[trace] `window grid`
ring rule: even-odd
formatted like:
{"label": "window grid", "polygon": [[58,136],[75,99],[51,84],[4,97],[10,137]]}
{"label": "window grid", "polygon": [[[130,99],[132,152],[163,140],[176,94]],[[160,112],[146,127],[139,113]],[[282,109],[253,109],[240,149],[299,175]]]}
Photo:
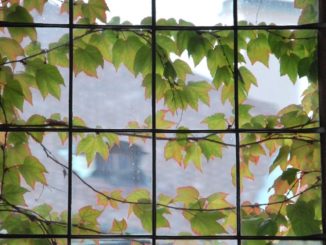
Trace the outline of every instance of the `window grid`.
{"label": "window grid", "polygon": [[[74,5],[73,0],[69,0],[69,24],[22,23],[5,22],[1,22],[1,27],[28,27],[51,28],[69,28],[69,122],[68,127],[50,128],[36,126],[0,125],[0,131],[5,132],[67,132],[69,136],[68,147],[69,152],[68,159],[69,168],[68,175],[68,220],[67,235],[62,235],[46,234],[42,235],[30,234],[0,234],[0,238],[60,238],[67,239],[69,245],[73,239],[113,238],[130,239],[151,239],[153,245],[158,240],[237,240],[237,244],[241,245],[241,241],[246,240],[268,240],[301,241],[321,241],[326,245],[326,180],[326,146],[325,126],[326,120],[326,87],[325,82],[326,75],[322,68],[326,66],[326,25],[325,27],[326,3],[323,1],[319,1],[319,23],[300,26],[296,25],[268,26],[261,25],[257,26],[238,26],[238,11],[237,0],[233,0],[233,26],[156,26],[156,0],[152,0],[152,25],[92,25],[75,24],[73,18]],[[321,146],[322,194],[322,222],[323,230],[322,234],[307,236],[247,236],[241,235],[240,198],[240,133],[315,133],[320,135]],[[177,133],[234,133],[236,137],[236,191],[237,231],[235,235],[193,236],[186,236],[156,235],[156,134],[159,133]],[[77,132],[88,133],[99,133],[103,132],[122,133],[152,133],[152,234],[148,235],[74,235],[71,228],[72,212],[72,166],[73,144],[73,133]],[[284,29],[303,30],[318,30],[319,89],[320,113],[320,127],[316,128],[300,129],[244,129],[239,127],[238,86],[239,81],[238,76],[238,31],[243,30],[286,30]],[[86,129],[73,127],[73,41],[73,31],[76,29],[99,29],[122,30],[146,30],[151,32],[152,50],[152,129],[128,129],[90,128]],[[206,30],[210,31],[219,30],[234,30],[234,78],[235,128],[224,130],[178,130],[160,129],[156,128],[156,88],[155,84],[156,64],[156,32],[162,30]]]}

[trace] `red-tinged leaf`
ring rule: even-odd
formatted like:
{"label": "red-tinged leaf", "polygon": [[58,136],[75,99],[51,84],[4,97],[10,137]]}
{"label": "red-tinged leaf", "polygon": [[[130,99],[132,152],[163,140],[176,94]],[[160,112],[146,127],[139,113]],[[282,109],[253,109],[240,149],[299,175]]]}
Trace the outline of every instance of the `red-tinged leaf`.
{"label": "red-tinged leaf", "polygon": [[20,56],[24,56],[24,51],[23,49],[17,41],[13,39],[5,37],[0,37],[0,53],[2,57],[7,57],[10,61],[15,60],[16,60],[16,58]]}
{"label": "red-tinged leaf", "polygon": [[182,151],[184,151],[184,147],[181,145],[176,141],[170,141],[165,145],[164,152],[164,156],[166,160],[174,159],[177,163],[181,166],[183,160],[183,156]]}
{"label": "red-tinged leaf", "polygon": [[184,166],[185,168],[188,166],[189,162],[192,162],[197,169],[201,171],[202,171],[201,155],[202,153],[201,147],[196,143],[190,143],[186,148],[186,154],[184,160]]}

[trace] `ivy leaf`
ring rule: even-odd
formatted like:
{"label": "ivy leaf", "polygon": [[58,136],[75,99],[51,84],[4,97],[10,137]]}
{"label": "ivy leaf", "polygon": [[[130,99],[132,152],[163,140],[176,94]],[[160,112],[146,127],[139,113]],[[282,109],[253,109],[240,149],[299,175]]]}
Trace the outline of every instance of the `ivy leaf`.
{"label": "ivy leaf", "polygon": [[183,146],[182,146],[176,141],[170,141],[165,145],[164,152],[164,156],[166,160],[173,159],[180,165],[181,165],[183,158],[182,151],[184,150]]}
{"label": "ivy leaf", "polygon": [[222,156],[222,145],[217,142],[223,142],[223,140],[219,137],[216,135],[211,135],[202,140],[200,140],[199,139],[198,144],[200,147],[202,152],[206,158],[208,160],[213,159],[216,157],[221,158]]}
{"label": "ivy leaf", "polygon": [[198,235],[211,235],[227,233],[223,226],[216,221],[226,216],[221,213],[222,212],[199,212],[195,214],[195,215],[190,221],[192,230]]}
{"label": "ivy leaf", "polygon": [[27,191],[28,190],[20,186],[8,183],[9,184],[5,184],[3,190],[3,197],[10,203],[14,205],[27,205],[25,204],[24,195]]}
{"label": "ivy leaf", "polygon": [[196,143],[192,143],[188,145],[185,150],[186,151],[185,160],[184,158],[184,163],[185,167],[187,166],[189,162],[193,162],[194,166],[199,170],[202,171],[201,155],[202,153],[201,147],[197,144]]}
{"label": "ivy leaf", "polygon": [[148,190],[144,189],[137,189],[135,190],[127,196],[126,200],[130,202],[137,202],[143,200],[150,200],[150,194]]}
{"label": "ivy leaf", "polygon": [[253,73],[244,66],[241,66],[239,69],[239,74],[240,72],[239,76],[240,78],[239,80],[244,83],[247,84],[255,84],[253,85],[258,86],[256,77],[252,74]]}
{"label": "ivy leaf", "polygon": [[126,232],[127,227],[127,223],[125,219],[120,220],[114,219],[112,225],[111,232],[113,233],[120,234],[124,234],[125,230]]}
{"label": "ivy leaf", "polygon": [[95,135],[91,134],[89,135],[88,135],[80,141],[77,147],[77,154],[82,154],[83,152],[86,156],[86,159],[89,167],[94,158],[97,152],[105,159],[107,159],[109,155],[109,151],[108,147],[100,135]]}
{"label": "ivy leaf", "polygon": [[300,236],[319,234],[321,233],[320,223],[322,222],[315,220],[315,212],[314,203],[312,202],[308,202],[308,203],[299,200],[295,204],[289,205],[287,206],[286,210],[292,226],[293,232],[294,230],[295,235]]}
{"label": "ivy leaf", "polygon": [[152,210],[151,205],[147,205],[135,204],[137,205],[132,205],[132,208],[134,213],[140,220],[144,229],[148,232],[151,232],[152,230]]}
{"label": "ivy leaf", "polygon": [[212,88],[210,84],[205,81],[202,81],[198,82],[189,82],[187,86],[185,87],[184,92],[185,95],[188,103],[193,109],[198,110],[198,102],[199,100],[206,104],[207,105],[209,105],[210,101],[209,92],[211,89]]}
{"label": "ivy leaf", "polygon": [[76,76],[79,72],[83,72],[86,74],[97,78],[97,69],[99,66],[103,67],[104,63],[103,57],[100,51],[95,47],[91,45],[87,45],[83,48],[77,48],[74,52],[74,72]]}
{"label": "ivy leaf", "polygon": [[64,84],[64,80],[61,74],[56,66],[51,65],[47,64],[43,64],[38,68],[37,69],[35,73],[36,81],[38,87],[44,99],[48,94],[54,95],[53,96],[59,100],[61,96],[61,90],[60,85]]}
{"label": "ivy leaf", "polygon": [[3,93],[4,106],[6,109],[9,108],[15,107],[21,110],[23,109],[24,97],[24,95],[21,86],[19,82],[15,80],[10,80],[9,82],[8,80]]}
{"label": "ivy leaf", "polygon": [[208,41],[204,38],[198,35],[196,35],[191,38],[190,39],[188,43],[188,50],[189,54],[193,59],[195,66],[197,66],[205,56],[207,53],[210,47],[210,45]]}
{"label": "ivy leaf", "polygon": [[47,173],[47,170],[37,158],[32,156],[27,156],[25,159],[23,164],[19,166],[19,169],[27,184],[33,188],[34,190],[35,186],[35,183],[38,182],[42,183],[43,185],[47,185],[47,182],[44,174]]}
{"label": "ivy leaf", "polygon": [[69,65],[69,58],[68,60],[69,54],[69,44],[68,46],[69,40],[69,36],[68,34],[64,34],[58,41],[59,42],[51,43],[49,45],[49,50],[51,50],[52,51],[47,53],[48,63],[52,65],[56,65],[64,67],[68,67]]}
{"label": "ivy leaf", "polygon": [[[16,4],[14,4],[9,8],[8,13],[5,18],[6,21],[11,22],[16,22],[33,23],[33,18],[30,14],[25,8],[20,6]],[[9,32],[10,34],[16,41],[20,42],[24,39],[23,38],[28,36],[32,41],[36,41],[37,37],[37,34],[35,28],[29,27],[8,27]]]}
{"label": "ivy leaf", "polygon": [[270,48],[268,42],[268,40],[263,36],[261,35],[257,37],[259,38],[253,39],[248,43],[247,49],[247,53],[250,60],[252,64],[255,64],[256,62],[260,62],[266,66],[267,68],[269,65],[269,60]]}
{"label": "ivy leaf", "polygon": [[91,224],[95,225],[98,224],[97,220],[102,213],[103,212],[95,209],[90,206],[86,206],[82,208],[78,211],[80,218],[82,221],[82,223]]}
{"label": "ivy leaf", "polygon": [[134,63],[134,67],[133,67],[135,75],[138,75],[140,72],[143,76],[145,75],[152,72],[152,53],[151,48],[145,45],[138,50],[136,54]]}
{"label": "ivy leaf", "polygon": [[264,221],[259,225],[257,232],[257,235],[265,236],[269,235],[271,236],[276,235],[276,234],[278,230],[278,224],[272,219],[268,219]]}
{"label": "ivy leaf", "polygon": [[110,10],[109,9],[105,1],[106,0],[89,0],[88,3],[82,5],[81,10],[82,8],[83,16],[89,19],[90,23],[95,23],[96,19],[99,19],[101,22],[106,23],[106,11]]}
{"label": "ivy leaf", "polygon": [[17,41],[13,39],[5,37],[0,37],[0,52],[1,56],[6,56],[10,61],[17,60],[15,59],[19,56],[24,56],[24,51],[23,49]]}
{"label": "ivy leaf", "polygon": [[40,14],[44,13],[43,12],[44,6],[47,1],[48,0],[24,0],[24,7],[29,11],[34,10],[32,9],[36,9],[39,13]]}
{"label": "ivy leaf", "polygon": [[188,186],[184,187],[179,187],[177,190],[177,194],[175,198],[174,199],[175,202],[181,202],[185,204],[187,206],[191,203],[198,201],[199,195],[199,194],[198,190],[191,186]]}
{"label": "ivy leaf", "polygon": [[227,122],[225,118],[225,114],[221,113],[216,113],[212,115],[205,118],[202,122],[203,123],[207,124],[209,129],[226,129],[228,127]]}
{"label": "ivy leaf", "polygon": [[283,75],[288,75],[291,81],[294,83],[296,82],[298,74],[298,64],[300,60],[301,59],[297,56],[293,54],[289,54],[291,55],[285,55],[281,56],[280,61],[280,74]]}

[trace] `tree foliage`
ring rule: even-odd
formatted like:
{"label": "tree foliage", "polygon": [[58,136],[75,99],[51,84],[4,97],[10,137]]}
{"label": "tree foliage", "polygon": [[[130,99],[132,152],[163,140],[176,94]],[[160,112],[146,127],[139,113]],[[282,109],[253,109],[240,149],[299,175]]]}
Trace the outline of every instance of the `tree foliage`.
{"label": "tree foliage", "polygon": [[[240,184],[242,192],[247,181],[255,178],[251,167],[260,163],[268,156],[272,157],[269,172],[281,171],[270,188],[268,203],[253,203],[241,200],[241,222],[243,235],[283,236],[288,235],[299,236],[321,234],[321,195],[320,148],[319,135],[310,133],[291,133],[291,129],[299,130],[318,127],[318,116],[317,51],[316,30],[262,30],[238,31],[238,50],[234,50],[234,30],[212,31],[198,30],[158,31],[156,35],[155,100],[165,108],[156,111],[156,129],[178,129],[175,134],[156,134],[156,140],[164,142],[164,158],[185,170],[194,167],[192,171],[202,171],[209,162],[219,161],[228,149],[237,146],[224,139],[235,126],[235,116],[217,110],[203,118],[201,123],[209,130],[226,130],[219,134],[215,133],[200,135],[187,132],[188,128],[171,119],[174,115],[187,111],[198,111],[201,106],[211,107],[212,93],[218,92],[222,103],[228,103],[234,108],[238,107],[239,127],[247,130],[274,129],[288,129],[288,133],[250,133],[240,134]],[[1,205],[0,220],[1,232],[12,234],[63,234],[67,233],[68,211],[56,212],[47,202],[35,207],[26,205],[26,195],[34,190],[37,185],[48,189],[47,168],[32,151],[31,144],[39,145],[50,161],[61,167],[64,175],[68,173],[67,164],[60,161],[44,143],[46,131],[29,131],[13,132],[7,129],[26,126],[53,129],[69,127],[69,120],[58,113],[48,117],[36,114],[27,119],[22,118],[24,104],[33,102],[33,98],[37,92],[45,99],[51,97],[60,100],[65,82],[62,70],[69,67],[69,35],[64,35],[44,49],[38,40],[37,31],[34,27],[0,27],[3,32],[0,38],[0,120],[3,128],[0,134],[1,148],[0,155]],[[159,192],[153,208],[150,190],[137,188],[129,192],[118,189],[96,189],[74,171],[73,175],[92,192],[98,204],[85,206],[72,213],[72,232],[79,235],[94,234],[129,234],[128,217],[136,217],[144,234],[152,232],[152,208],[156,209],[156,227],[158,231],[169,229],[173,212],[180,213],[191,229],[179,235],[214,235],[233,234],[236,230],[236,205],[230,201],[227,193],[219,192],[203,195],[193,186],[180,186],[172,197]],[[151,31],[134,29],[126,30],[105,29],[100,26],[92,29],[85,27],[73,31],[73,75],[97,78],[100,70],[109,62],[117,69],[124,67],[136,77],[141,77],[144,99],[152,100],[152,56],[152,35]],[[279,63],[279,76],[286,76],[295,85],[301,77],[308,80],[308,85],[302,95],[301,104],[289,104],[274,115],[254,114],[252,105],[247,103],[249,91],[253,86],[258,87],[261,83],[250,69],[249,65],[260,64],[269,68],[271,57],[276,58]],[[122,136],[128,136],[130,145],[153,138],[150,133],[136,133],[140,130],[152,129],[152,119],[150,114],[143,122],[132,120],[126,126],[132,133],[77,133],[73,135],[77,154],[85,156],[89,168],[97,155],[107,160],[112,148],[119,145]],[[105,0],[77,0],[74,4],[74,21],[78,24],[96,24],[101,23],[122,24],[117,16],[109,20],[106,14],[110,9]],[[32,11],[42,14],[46,0],[3,0],[1,4],[0,17],[4,22],[33,22]],[[316,22],[317,11],[316,0],[295,0],[295,7],[301,10],[299,24]],[[128,206],[128,216],[114,218],[111,227],[104,231],[99,222],[106,210],[118,209]],[[212,81],[191,79],[194,69],[183,59],[185,53],[196,67],[203,61],[212,76]],[[193,25],[183,20],[159,19],[157,25]],[[89,127],[82,118],[73,117],[73,128],[87,131]],[[30,241],[2,240],[2,244],[45,244],[43,240]],[[234,99],[235,68],[238,75],[238,105]],[[67,130],[56,132],[63,145],[68,141]],[[228,174],[236,187],[236,164]],[[61,14],[68,13],[68,2],[61,2]],[[48,239],[49,244],[65,244],[64,240]],[[234,65],[234,52],[238,54],[238,65]],[[145,18],[141,24],[150,24],[150,18]],[[261,244],[255,241],[247,241],[246,244]],[[242,25],[250,25],[242,21]]]}

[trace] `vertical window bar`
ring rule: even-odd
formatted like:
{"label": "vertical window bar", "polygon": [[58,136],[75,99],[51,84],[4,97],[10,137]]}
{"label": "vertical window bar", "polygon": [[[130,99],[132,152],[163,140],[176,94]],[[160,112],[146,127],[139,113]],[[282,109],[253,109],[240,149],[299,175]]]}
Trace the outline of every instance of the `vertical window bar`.
{"label": "vertical window bar", "polygon": [[234,106],[235,120],[236,142],[236,200],[237,234],[237,245],[241,245],[241,212],[240,187],[241,183],[240,174],[240,144],[239,123],[239,114],[238,101],[239,103],[238,94],[238,7],[237,0],[233,0],[233,8],[234,42]]}
{"label": "vertical window bar", "polygon": [[152,36],[151,37],[152,43],[151,48],[152,46],[152,244],[155,245],[156,243],[156,0],[151,0],[152,8],[152,19],[151,32]]}
{"label": "vertical window bar", "polygon": [[73,122],[73,20],[74,22],[73,15],[73,5],[74,7],[73,0],[69,0],[69,96],[69,113],[68,118],[69,122],[68,135],[68,187],[68,215],[67,219],[68,219],[67,225],[68,241],[68,245],[72,244],[71,243],[72,229],[71,231],[72,225],[72,160],[73,136],[72,132]]}
{"label": "vertical window bar", "polygon": [[323,128],[323,132],[320,134],[321,154],[322,188],[321,194],[322,196],[322,217],[323,239],[323,244],[326,245],[326,218],[325,220],[326,214],[326,146],[325,148],[326,140],[325,130],[326,126],[326,116],[325,112],[326,108],[326,75],[324,70],[326,66],[326,45],[325,47],[326,39],[326,30],[323,25],[326,21],[326,5],[325,1],[321,0],[319,2],[319,23],[322,27],[319,28],[318,33],[318,76],[319,84],[318,82],[319,90],[319,107],[320,127]]}

